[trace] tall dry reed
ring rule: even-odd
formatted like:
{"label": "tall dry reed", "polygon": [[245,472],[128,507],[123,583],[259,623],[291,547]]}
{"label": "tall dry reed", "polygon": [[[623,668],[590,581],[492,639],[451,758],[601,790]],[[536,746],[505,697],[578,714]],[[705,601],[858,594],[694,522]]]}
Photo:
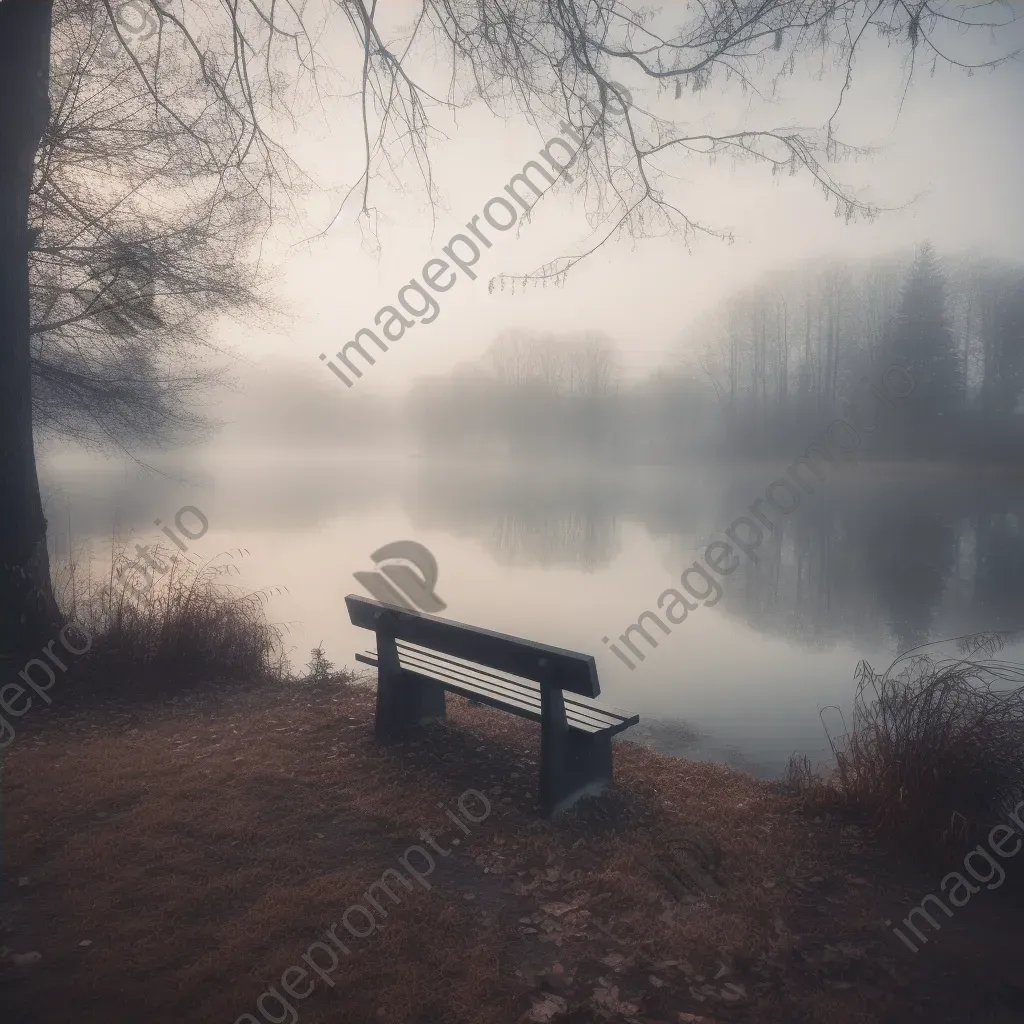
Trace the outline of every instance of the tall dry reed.
{"label": "tall dry reed", "polygon": [[956,656],[937,658],[915,652],[901,658],[882,675],[863,660],[857,667],[853,727],[843,749],[836,751],[836,764],[827,786],[845,805],[863,812],[877,830],[899,837],[911,844],[958,846],[1000,822],[1024,794],[1024,685],[1024,666],[990,657],[1004,647],[1001,634],[984,633],[958,639]]}
{"label": "tall dry reed", "polygon": [[135,685],[210,683],[225,681],[247,681],[255,683],[284,678],[287,668],[282,646],[282,628],[266,620],[266,603],[284,588],[277,587],[248,592],[238,584],[239,562],[249,553],[237,548],[205,561],[153,546],[154,559],[167,569],[161,574],[128,558],[125,544],[115,545],[105,577],[95,578],[88,561],[72,560],[58,573],[57,598],[64,616],[81,624],[94,638],[87,662],[87,676],[103,690],[129,689]]}

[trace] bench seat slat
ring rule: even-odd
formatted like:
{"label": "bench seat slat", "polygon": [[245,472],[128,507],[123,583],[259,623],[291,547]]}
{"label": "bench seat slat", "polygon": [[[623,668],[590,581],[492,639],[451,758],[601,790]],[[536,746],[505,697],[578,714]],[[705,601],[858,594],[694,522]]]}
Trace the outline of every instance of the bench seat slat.
{"label": "bench seat slat", "polygon": [[[402,668],[414,677],[424,678],[440,683],[448,689],[498,707],[506,707],[521,716],[541,721],[541,706],[539,693],[535,699],[527,692],[518,697],[493,688],[487,683],[465,678],[443,668],[405,663]],[[613,726],[599,725],[584,717],[576,714],[567,706],[566,711],[567,722],[573,729],[591,734],[608,731],[619,731]],[[357,655],[357,660],[375,666],[377,661],[371,651],[362,656]]]}
{"label": "bench seat slat", "polygon": [[[542,707],[539,688],[519,687],[509,683],[499,684],[485,678],[481,679],[470,670],[459,671],[459,667],[455,667],[418,658],[406,652],[400,652],[400,663],[428,673],[436,672],[454,674],[455,678],[466,681],[475,688],[481,686],[492,692],[515,699],[524,699],[532,703],[538,710]],[[599,731],[616,726],[622,719],[616,716],[609,716],[597,714],[565,701],[567,718],[571,723],[590,727],[585,731]]]}
{"label": "bench seat slat", "polygon": [[[527,693],[519,697],[502,692],[485,685],[478,685],[471,680],[460,678],[454,674],[424,666],[403,664],[403,668],[411,677],[421,678],[440,683],[446,688],[499,707],[506,708],[516,714],[539,722],[541,718],[541,707],[539,699],[532,701]],[[377,661],[373,652],[368,652],[356,656],[357,660],[376,667]]]}
{"label": "bench seat slat", "polygon": [[[472,691],[489,693],[499,698],[523,701],[536,708],[540,720],[541,699],[539,688],[520,686],[509,683],[499,686],[489,679],[478,677],[473,670],[466,667],[442,663],[436,664],[408,652],[400,652],[400,663],[441,681],[454,678],[460,686]],[[597,716],[566,704],[566,712],[568,723],[578,730],[594,733],[605,731],[619,725],[620,719],[616,717]]]}
{"label": "bench seat slat", "polygon": [[[477,680],[450,667],[432,665],[414,658],[402,658],[400,663],[404,669],[431,677],[436,677],[437,681],[461,687],[476,694],[481,693],[487,694],[496,699],[507,699],[522,705],[527,708],[535,709],[539,716],[541,705],[539,695],[532,695],[527,691],[511,692],[492,685],[487,680]],[[357,656],[357,660],[373,665],[377,664],[374,652],[368,651],[362,656]]]}
{"label": "bench seat slat", "polygon": [[[507,682],[502,687],[488,679],[475,678],[471,668],[453,664],[431,664],[426,658],[407,650],[400,652],[400,661],[411,676],[426,678],[440,683],[447,688],[498,707],[506,707],[513,713],[537,721],[541,721],[541,704],[539,688],[520,686]],[[598,715],[574,702],[570,703],[566,694],[566,722],[575,730],[592,734],[604,732],[614,734],[627,728],[639,720],[639,716]],[[357,661],[376,667],[377,661],[373,650],[355,656]]]}
{"label": "bench seat slat", "polygon": [[473,699],[494,708],[505,711],[534,722],[540,722],[542,718],[539,706],[535,708],[531,705],[486,691],[473,688],[471,684],[466,684],[442,678],[433,672],[404,669],[409,677],[415,680],[438,683],[447,690]]}
{"label": "bench seat slat", "polygon": [[[499,685],[502,691],[517,695],[525,692],[533,696],[540,707],[540,686],[529,680],[497,676],[473,664],[455,663],[445,657],[407,645],[399,644],[400,661],[429,669],[437,668],[443,671],[461,670],[460,678],[468,677],[474,683],[482,682],[481,676],[494,681],[493,685]],[[599,732],[607,730],[619,731],[626,726],[621,723],[635,724],[639,719],[624,712],[619,713],[591,699],[581,697],[562,691],[568,720],[576,727],[589,732]]]}
{"label": "bench seat slat", "polygon": [[541,706],[539,696],[526,691],[512,692],[507,689],[494,685],[486,680],[478,679],[453,667],[436,665],[424,661],[402,657],[401,662],[403,668],[409,668],[417,672],[460,687],[469,692],[487,694],[498,700],[506,700],[518,703],[535,710],[539,717]]}
{"label": "bench seat slat", "polygon": [[526,688],[516,688],[502,685],[494,681],[478,676],[460,666],[440,663],[402,651],[400,655],[400,664],[428,674],[436,673],[473,689],[491,693],[497,697],[504,697],[525,702],[540,711],[541,703],[539,691],[531,691]]}
{"label": "bench seat slat", "polygon": [[[400,663],[423,669],[454,673],[458,679],[466,679],[475,685],[485,686],[490,690],[509,695],[514,699],[526,699],[534,702],[539,709],[541,705],[540,687],[491,676],[477,671],[476,667],[449,662],[445,659],[436,659],[418,651],[404,650],[400,648]],[[598,730],[618,723],[619,719],[614,716],[604,716],[592,713],[588,710],[582,710],[577,715],[578,719],[590,721]],[[572,710],[566,701],[567,713]]]}
{"label": "bench seat slat", "polygon": [[[500,708],[505,708],[521,716],[540,722],[542,718],[540,698],[533,699],[529,694],[525,693],[518,697],[493,688],[488,684],[461,677],[442,668],[404,664],[403,669],[415,678],[424,678],[440,683],[447,689]],[[572,727],[583,732],[594,733],[605,730],[592,722],[572,715],[567,708],[567,720]],[[363,656],[357,656],[357,660],[373,665],[377,663],[371,651]]]}
{"label": "bench seat slat", "polygon": [[[499,683],[516,689],[527,688],[538,694],[539,700],[540,685],[534,681],[504,673],[422,648],[399,640],[397,644],[400,653],[407,652],[421,658],[448,664],[453,664],[474,674],[490,677]],[[615,723],[633,717],[629,712],[594,699],[580,696],[570,691],[562,690],[566,706],[575,705],[584,713],[602,725]]]}

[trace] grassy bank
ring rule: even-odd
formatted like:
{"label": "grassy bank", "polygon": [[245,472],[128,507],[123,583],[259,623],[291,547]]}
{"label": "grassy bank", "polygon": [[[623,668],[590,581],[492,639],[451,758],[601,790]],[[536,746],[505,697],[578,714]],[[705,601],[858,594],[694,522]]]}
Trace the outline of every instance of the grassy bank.
{"label": "grassy bank", "polygon": [[[383,747],[372,738],[373,688],[323,683],[204,690],[131,709],[93,711],[61,719],[11,748],[7,758],[8,883],[0,993],[19,1022],[226,1022],[260,1020],[409,1024],[518,1021],[829,1022],[1019,1020],[1016,956],[1023,918],[994,892],[974,899],[915,956],[883,925],[934,888],[938,879],[875,844],[861,823],[805,812],[801,799],[724,767],[675,760],[625,742],[616,748],[617,790],[556,823],[539,820],[534,809],[538,736],[531,725],[451,698],[450,721],[407,743]],[[438,855],[428,886],[399,887],[399,905],[377,895],[386,913],[367,939],[349,939],[350,956],[303,1000],[257,1002],[353,905],[408,851],[426,831],[449,855]],[[680,899],[662,884],[680,828],[695,829],[721,846],[721,896]],[[456,827],[447,814],[469,788],[486,795],[491,811],[481,823]],[[16,965],[11,954],[40,953],[38,963]]]}
{"label": "grassy bank", "polygon": [[6,853],[0,914],[0,1002],[18,1024],[140,1022],[478,1024],[506,1022],[661,1024],[1019,1021],[1024,999],[1015,953],[1024,937],[1024,856],[1006,862],[1007,885],[982,886],[912,952],[892,930],[944,877],[939,852],[959,848],[1004,811],[1021,780],[1019,694],[986,690],[975,663],[920,663],[890,678],[862,666],[855,724],[828,779],[795,770],[787,785],[764,783],[726,767],[671,759],[627,741],[616,746],[616,789],[555,822],[537,817],[538,730],[533,725],[449,696],[450,718],[403,743],[383,746],[373,738],[374,689],[313,651],[305,673],[292,674],[281,655],[281,633],[263,616],[264,595],[239,591],[229,552],[208,564],[179,564],[141,590],[117,562],[105,582],[69,578],[62,592],[66,612],[90,632],[90,650],[67,668],[59,698],[24,715],[4,758]]}

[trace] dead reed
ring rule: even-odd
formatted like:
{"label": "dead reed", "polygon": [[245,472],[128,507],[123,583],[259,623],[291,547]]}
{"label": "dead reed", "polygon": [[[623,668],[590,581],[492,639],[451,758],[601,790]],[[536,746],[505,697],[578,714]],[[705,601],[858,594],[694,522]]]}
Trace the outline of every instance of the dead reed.
{"label": "dead reed", "polygon": [[[863,660],[857,667],[853,727],[843,750],[837,750],[834,772],[814,794],[838,796],[845,805],[863,813],[878,831],[897,836],[913,845],[955,847],[1001,822],[1024,793],[1024,686],[1024,667],[1010,662],[976,656],[1002,650],[1003,640],[999,634],[983,633],[959,639],[955,657],[935,658],[920,653],[903,657],[881,675]],[[793,765],[794,776],[806,776],[806,766]],[[901,661],[904,665],[896,675],[891,670]]]}
{"label": "dead reed", "polygon": [[266,602],[283,588],[247,591],[237,583],[239,561],[248,554],[242,549],[226,551],[208,560],[197,560],[153,545],[153,560],[164,570],[160,573],[128,558],[123,544],[114,548],[105,578],[95,579],[87,562],[72,560],[57,573],[57,599],[65,616],[84,627],[94,640],[83,668],[93,691],[124,692],[143,684],[146,689],[174,687],[193,682],[245,681],[255,683],[284,679],[288,673],[282,645],[282,628],[266,620]]}

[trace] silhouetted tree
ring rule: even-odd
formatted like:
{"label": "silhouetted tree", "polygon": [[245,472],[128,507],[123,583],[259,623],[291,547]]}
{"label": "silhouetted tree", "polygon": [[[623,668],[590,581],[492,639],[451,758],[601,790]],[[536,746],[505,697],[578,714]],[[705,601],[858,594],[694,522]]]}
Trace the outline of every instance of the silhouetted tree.
{"label": "silhouetted tree", "polygon": [[916,382],[914,392],[906,399],[918,426],[950,415],[963,406],[964,394],[959,354],[946,310],[944,279],[934,250],[929,243],[923,243],[907,275],[898,310],[894,318],[887,347],[890,360],[907,368]]}
{"label": "silhouetted tree", "polygon": [[866,260],[816,260],[767,274],[705,315],[686,334],[687,348],[703,345],[700,367],[717,399],[729,450],[744,452],[785,451],[804,444],[834,415],[849,417],[851,403],[869,424],[878,417],[867,410],[875,399],[862,400],[865,374],[877,384],[886,368],[897,362],[910,368],[917,384],[909,400],[901,400],[895,429],[866,433],[861,451],[865,454],[988,456],[1001,460],[1022,448],[1024,417],[1018,409],[1024,388],[1024,283],[1021,265],[976,254],[940,259],[927,244],[912,257],[902,252]]}
{"label": "silhouetted tree", "polygon": [[999,414],[1010,414],[1015,412],[1024,389],[1024,277],[1002,290],[995,299],[990,331],[983,336],[984,352],[984,376],[980,393],[980,400],[983,410]]}
{"label": "silhouetted tree", "polygon": [[[261,221],[253,189],[244,183],[203,179],[188,126],[160,122],[153,101],[118,44],[104,61],[100,39],[110,30],[105,8],[67,0],[55,0],[50,75],[53,112],[38,151],[28,213],[33,227],[30,264],[33,401],[35,428],[84,442],[127,444],[134,442],[163,443],[202,424],[192,408],[217,375],[208,362],[197,368],[197,355],[209,353],[211,330],[221,316],[245,314],[251,320],[269,310],[253,263],[240,258]],[[165,69],[165,84],[174,85],[173,64]]]}

